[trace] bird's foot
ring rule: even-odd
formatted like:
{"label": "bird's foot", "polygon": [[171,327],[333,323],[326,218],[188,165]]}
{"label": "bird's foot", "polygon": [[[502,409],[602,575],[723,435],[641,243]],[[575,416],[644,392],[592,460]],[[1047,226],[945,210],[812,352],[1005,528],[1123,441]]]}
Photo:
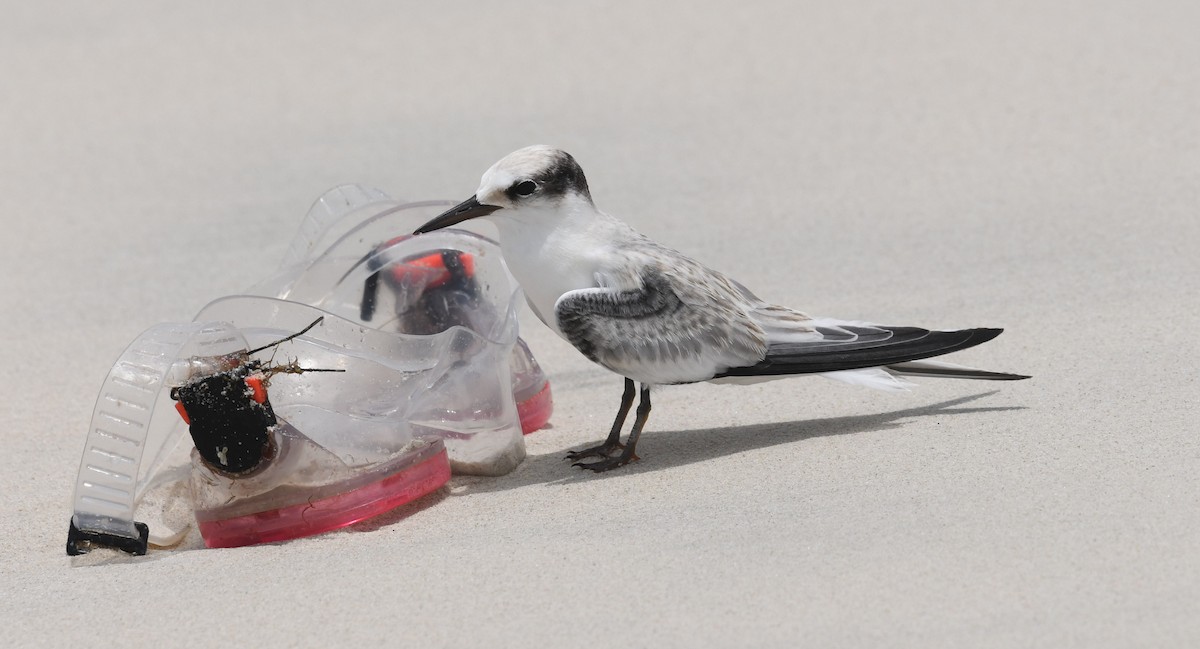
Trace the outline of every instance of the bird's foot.
{"label": "bird's foot", "polygon": [[635,453],[623,453],[616,457],[610,457],[590,463],[576,462],[572,466],[578,467],[598,473],[603,472],[620,467],[640,459]]}
{"label": "bird's foot", "polygon": [[573,461],[591,457],[601,457],[608,458],[612,456],[616,451],[623,450],[625,446],[619,442],[615,443],[606,442],[595,446],[576,451],[569,452],[565,458],[567,460]]}

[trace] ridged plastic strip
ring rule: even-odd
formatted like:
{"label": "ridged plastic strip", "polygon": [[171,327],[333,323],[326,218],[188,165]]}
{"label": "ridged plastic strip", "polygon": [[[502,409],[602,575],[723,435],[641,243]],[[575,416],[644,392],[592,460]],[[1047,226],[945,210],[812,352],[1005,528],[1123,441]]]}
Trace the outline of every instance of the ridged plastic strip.
{"label": "ridged plastic strip", "polygon": [[154,463],[158,461],[179,428],[174,417],[154,416],[164,407],[174,412],[168,393],[168,376],[175,361],[192,352],[214,356],[246,348],[244,338],[236,331],[226,325],[210,323],[164,323],[148,329],[129,345],[108,373],[96,402],[74,490],[72,522],[77,530],[133,539],[143,536],[133,520],[137,499]]}

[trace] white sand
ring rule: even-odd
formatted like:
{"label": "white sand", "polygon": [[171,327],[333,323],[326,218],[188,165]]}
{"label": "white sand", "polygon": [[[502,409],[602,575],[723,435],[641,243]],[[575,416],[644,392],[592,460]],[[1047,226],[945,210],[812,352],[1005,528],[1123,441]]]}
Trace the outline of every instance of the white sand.
{"label": "white sand", "polygon": [[[1195,646],[1200,643],[1200,357],[1195,342],[1200,316],[1200,4],[1184,3],[942,3],[729,3],[723,6],[493,3],[474,9],[385,2],[336,9],[284,3],[124,3],[121,9],[11,2],[0,22],[0,186],[4,425],[0,427],[0,621],[4,646],[251,646],[711,646],[934,647]],[[509,150],[540,141],[572,150],[588,172],[597,204],[659,239],[736,276],[765,297],[823,315],[932,326],[1006,326],[1006,335],[956,360],[1036,377],[1016,385],[926,381],[918,392],[896,397],[809,378],[751,387],[684,387],[659,392],[637,465],[596,477],[563,463],[564,451],[604,436],[621,386],[527,316],[525,335],[551,376],[557,401],[552,429],[529,437],[530,458],[513,476],[457,482],[450,494],[352,530],[279,545],[219,551],[196,548],[74,568],[63,553],[71,489],[96,391],[121,348],[152,323],[188,319],[211,298],[235,292],[272,270],[310,201],[332,185],[356,180],[408,198],[466,198],[485,168]]]}

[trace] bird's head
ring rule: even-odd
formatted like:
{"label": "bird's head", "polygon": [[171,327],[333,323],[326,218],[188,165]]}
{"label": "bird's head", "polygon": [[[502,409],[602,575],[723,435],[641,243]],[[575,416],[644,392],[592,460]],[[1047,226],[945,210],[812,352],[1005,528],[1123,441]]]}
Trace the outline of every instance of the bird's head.
{"label": "bird's head", "polygon": [[550,218],[581,204],[592,206],[591,198],[584,172],[570,154],[546,145],[535,145],[518,150],[504,157],[483,174],[479,188],[473,196],[421,226],[413,234],[421,234],[452,226],[466,220],[495,214],[495,217],[523,218],[537,220]]}

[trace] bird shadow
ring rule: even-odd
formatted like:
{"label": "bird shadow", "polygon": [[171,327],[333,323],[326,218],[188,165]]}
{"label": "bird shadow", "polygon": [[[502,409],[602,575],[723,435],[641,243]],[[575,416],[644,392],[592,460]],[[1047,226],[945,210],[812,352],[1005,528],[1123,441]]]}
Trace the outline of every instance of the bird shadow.
{"label": "bird shadow", "polygon": [[569,484],[586,480],[617,478],[621,476],[663,470],[754,450],[821,437],[854,434],[901,428],[905,420],[923,417],[1023,410],[1024,406],[964,407],[960,406],[997,393],[990,391],[928,405],[875,414],[691,430],[653,431],[642,437],[638,447],[639,453],[647,458],[612,471],[599,474],[573,467],[564,458],[569,449],[529,457],[512,473],[497,478],[457,477],[451,481],[451,495],[456,496],[509,490],[539,484]]}

